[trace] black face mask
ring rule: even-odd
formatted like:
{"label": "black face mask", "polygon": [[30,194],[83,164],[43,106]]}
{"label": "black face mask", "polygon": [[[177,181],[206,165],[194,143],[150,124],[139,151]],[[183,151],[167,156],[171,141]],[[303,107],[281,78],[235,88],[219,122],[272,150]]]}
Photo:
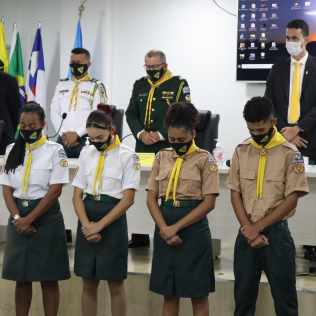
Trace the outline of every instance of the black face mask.
{"label": "black face mask", "polygon": [[88,68],[88,64],[71,63],[70,65],[70,69],[73,76],[76,77],[82,77],[86,72],[87,74]]}
{"label": "black face mask", "polygon": [[186,143],[170,143],[171,147],[175,150],[178,155],[181,156],[187,153],[191,146],[193,142],[193,140],[190,141]]}
{"label": "black face mask", "polygon": [[152,82],[155,82],[161,79],[165,72],[165,70],[166,69],[162,68],[158,70],[146,70],[147,74]]}
{"label": "black face mask", "polygon": [[20,130],[20,134],[22,138],[23,138],[26,143],[30,143],[30,144],[35,142],[40,139],[40,138],[42,135],[42,128],[35,130]]}
{"label": "black face mask", "polygon": [[264,146],[268,144],[272,138],[273,137],[274,129],[272,126],[268,132],[263,134],[255,135],[251,133],[250,133],[253,140],[259,145]]}
{"label": "black face mask", "polygon": [[90,145],[96,146],[95,147],[98,151],[102,151],[106,150],[106,148],[110,145],[111,141],[111,137],[108,137],[110,138],[106,141],[102,142],[96,142],[89,140]]}

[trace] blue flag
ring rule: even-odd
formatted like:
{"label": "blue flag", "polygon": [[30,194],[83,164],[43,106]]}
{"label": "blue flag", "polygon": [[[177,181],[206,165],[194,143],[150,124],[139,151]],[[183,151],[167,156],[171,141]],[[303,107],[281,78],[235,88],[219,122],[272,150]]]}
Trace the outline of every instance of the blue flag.
{"label": "blue flag", "polygon": [[[72,48],[82,48],[83,46],[83,41],[81,25],[80,18],[77,23],[76,33],[74,43],[74,47]],[[71,74],[70,67],[68,70],[68,78],[71,78],[72,75]]]}
{"label": "blue flag", "polygon": [[76,35],[74,43],[74,48],[82,48],[83,46],[82,32],[81,27],[81,23],[79,18],[77,25],[76,34]]}

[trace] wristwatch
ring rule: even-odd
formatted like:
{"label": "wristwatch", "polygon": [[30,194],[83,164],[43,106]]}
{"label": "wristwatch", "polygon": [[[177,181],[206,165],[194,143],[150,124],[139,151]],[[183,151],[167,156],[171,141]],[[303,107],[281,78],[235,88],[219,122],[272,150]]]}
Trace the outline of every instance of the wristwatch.
{"label": "wristwatch", "polygon": [[22,217],[18,214],[15,214],[13,217],[14,222],[15,221],[21,218]]}

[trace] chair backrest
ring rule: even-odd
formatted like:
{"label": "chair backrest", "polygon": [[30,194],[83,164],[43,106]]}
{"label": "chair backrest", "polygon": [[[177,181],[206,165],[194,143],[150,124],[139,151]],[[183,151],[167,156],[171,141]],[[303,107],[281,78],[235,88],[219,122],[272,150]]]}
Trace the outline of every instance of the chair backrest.
{"label": "chair backrest", "polygon": [[197,133],[196,138],[196,142],[199,147],[203,149],[207,150],[212,153],[217,144],[218,136],[218,131],[220,116],[217,114],[212,114],[211,111],[205,110],[201,110],[203,111],[199,111],[199,123],[196,129]]}

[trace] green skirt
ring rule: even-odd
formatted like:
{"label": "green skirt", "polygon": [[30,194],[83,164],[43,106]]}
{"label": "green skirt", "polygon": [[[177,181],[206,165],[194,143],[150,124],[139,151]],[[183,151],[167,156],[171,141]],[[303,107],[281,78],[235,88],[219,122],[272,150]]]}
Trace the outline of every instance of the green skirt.
{"label": "green skirt", "polygon": [[[150,290],[159,294],[169,297],[201,298],[206,297],[215,290],[215,283],[213,263],[211,235],[207,219],[206,217],[198,222],[184,229],[178,233],[183,242],[182,245],[175,247],[170,246],[160,237],[158,228],[156,226],[154,237],[154,247],[152,269],[150,279]],[[179,207],[173,207],[172,203],[167,202],[163,202],[161,209],[162,214],[167,224],[172,225],[192,211],[201,201],[182,201],[183,206]]]}
{"label": "green skirt", "polygon": [[[119,281],[127,278],[128,241],[127,222],[125,214],[101,231],[102,239],[97,243],[87,241],[84,236],[81,230],[81,224],[79,221],[78,225],[75,250],[75,257],[74,272],[79,276],[91,280],[98,280]],[[112,210],[120,200],[104,195],[101,196],[101,200],[98,201],[88,194],[84,200],[85,210],[90,221],[97,222]]]}
{"label": "green skirt", "polygon": [[[22,282],[43,281],[53,281],[64,280],[70,278],[69,263],[64,222],[58,200],[51,208],[32,224],[36,228],[37,232],[33,234],[18,234],[11,218],[9,218],[7,229],[7,240],[4,253],[2,277],[5,279]],[[27,201],[16,199],[16,203],[22,217],[31,212],[40,201],[40,199]]]}

